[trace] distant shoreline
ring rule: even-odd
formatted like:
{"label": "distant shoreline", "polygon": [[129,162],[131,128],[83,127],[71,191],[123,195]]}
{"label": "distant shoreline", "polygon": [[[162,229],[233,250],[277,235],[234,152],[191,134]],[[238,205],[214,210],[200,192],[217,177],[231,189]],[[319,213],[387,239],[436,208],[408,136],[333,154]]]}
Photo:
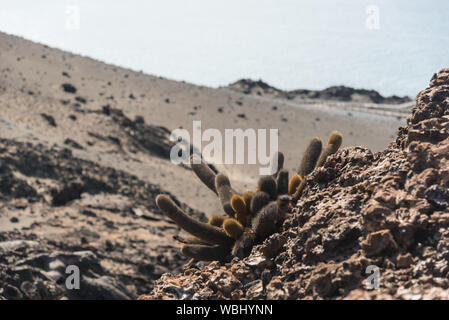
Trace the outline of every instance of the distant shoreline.
{"label": "distant shoreline", "polygon": [[321,90],[295,89],[297,90],[286,91],[279,89],[268,84],[261,80],[244,79],[240,79],[224,87],[234,91],[237,91],[248,95],[259,96],[264,96],[292,100],[299,100],[302,102],[309,100],[320,100],[346,102],[371,103],[378,104],[394,104],[392,105],[402,104],[413,100],[408,96],[400,97],[395,95],[386,97],[383,96],[375,90],[359,89],[348,87],[342,85],[338,86],[334,86]]}

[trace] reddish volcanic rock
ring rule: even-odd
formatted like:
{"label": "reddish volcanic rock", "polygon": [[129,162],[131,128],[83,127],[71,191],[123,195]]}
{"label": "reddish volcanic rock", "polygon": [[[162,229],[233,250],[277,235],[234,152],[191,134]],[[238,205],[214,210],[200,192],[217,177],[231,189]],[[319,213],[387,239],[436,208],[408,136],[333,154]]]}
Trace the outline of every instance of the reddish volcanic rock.
{"label": "reddish volcanic rock", "polygon": [[[447,227],[449,223],[449,69],[443,69],[431,79],[430,86],[419,94],[406,127],[399,128],[397,139],[385,151],[374,153],[363,147],[346,147],[328,158],[324,167],[314,171],[307,179],[307,188],[279,231],[263,243],[254,247],[250,256],[241,260],[236,258],[228,263],[199,263],[186,266],[182,274],[167,274],[158,280],[152,292],[140,298],[145,299],[324,299],[449,299],[449,231]],[[376,266],[379,271],[379,288],[372,290],[367,286],[368,266]]]}

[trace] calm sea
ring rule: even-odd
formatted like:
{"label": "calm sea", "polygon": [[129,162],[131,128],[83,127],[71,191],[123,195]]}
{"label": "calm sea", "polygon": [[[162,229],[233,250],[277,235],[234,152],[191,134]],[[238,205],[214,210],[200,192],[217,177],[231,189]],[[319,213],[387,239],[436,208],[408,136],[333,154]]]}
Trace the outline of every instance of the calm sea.
{"label": "calm sea", "polygon": [[444,67],[449,67],[449,0],[443,0],[256,0],[151,0],[147,1],[137,0],[116,1],[106,0],[27,0],[2,1],[0,9],[0,30],[63,49],[152,74],[214,87],[225,85],[240,78],[261,79],[282,89],[310,88],[317,89],[340,84],[360,88],[374,89],[385,95],[393,94],[415,96],[418,91],[426,86],[433,73]]}

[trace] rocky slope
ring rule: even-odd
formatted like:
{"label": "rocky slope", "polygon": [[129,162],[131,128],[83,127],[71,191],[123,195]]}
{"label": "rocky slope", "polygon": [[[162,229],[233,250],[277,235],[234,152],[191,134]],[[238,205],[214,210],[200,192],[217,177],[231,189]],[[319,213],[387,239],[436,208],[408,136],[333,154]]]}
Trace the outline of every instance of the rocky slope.
{"label": "rocky slope", "polygon": [[[178,228],[161,213],[154,203],[154,197],[164,191],[158,186],[143,181],[128,173],[74,157],[68,148],[58,148],[48,149],[42,145],[34,145],[0,138],[0,299],[132,299],[152,288],[153,281],[168,271],[179,270],[187,261],[179,252],[171,238],[178,234]],[[81,281],[79,290],[70,290],[66,287],[67,269],[70,264],[80,269]],[[190,209],[185,204],[179,204],[200,219],[205,219],[204,215]]]}
{"label": "rocky slope", "polygon": [[[384,151],[375,153],[364,147],[346,147],[327,159],[325,167],[315,171],[307,178],[308,188],[284,223],[281,230],[254,248],[250,256],[242,260],[235,259],[227,263],[214,262],[207,264],[199,263],[186,266],[182,273],[165,274],[158,280],[154,290],[141,299],[449,299],[449,232],[448,228],[449,220],[449,69],[443,69],[431,79],[430,86],[419,94],[406,126],[400,128],[396,140]],[[379,269],[379,288],[374,290],[369,289],[369,265]]]}
{"label": "rocky slope", "polygon": [[250,95],[274,97],[291,100],[327,100],[334,101],[357,102],[373,103],[378,104],[401,104],[412,100],[408,97],[400,97],[396,96],[384,97],[374,90],[356,89],[344,86],[335,86],[320,90],[314,90],[300,89],[288,91],[284,91],[271,86],[261,80],[256,81],[249,79],[241,79],[227,86],[229,89]]}

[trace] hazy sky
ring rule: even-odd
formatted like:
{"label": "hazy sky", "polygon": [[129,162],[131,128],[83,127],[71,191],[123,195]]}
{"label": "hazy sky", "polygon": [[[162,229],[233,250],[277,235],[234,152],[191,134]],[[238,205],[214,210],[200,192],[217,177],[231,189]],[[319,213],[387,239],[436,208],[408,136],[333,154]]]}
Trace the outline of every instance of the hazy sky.
{"label": "hazy sky", "polygon": [[163,0],[159,1],[127,0],[74,0],[70,1],[52,0],[2,1],[0,13],[0,30],[67,50],[148,73],[210,86],[225,85],[240,78],[262,79],[283,89],[307,88],[318,89],[339,84],[378,90],[384,94],[414,95],[427,84],[430,76],[441,68],[449,65],[449,0],[369,0],[222,0]]}

